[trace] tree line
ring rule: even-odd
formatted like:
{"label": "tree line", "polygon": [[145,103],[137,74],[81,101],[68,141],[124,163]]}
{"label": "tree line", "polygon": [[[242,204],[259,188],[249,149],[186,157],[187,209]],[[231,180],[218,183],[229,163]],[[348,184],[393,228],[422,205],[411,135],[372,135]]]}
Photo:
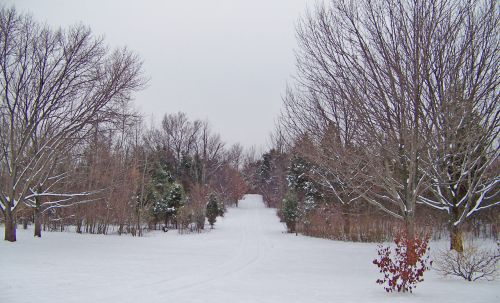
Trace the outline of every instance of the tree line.
{"label": "tree line", "polygon": [[[237,144],[229,147],[212,131],[207,121],[191,120],[183,113],[165,114],[160,126],[146,126],[141,116],[131,108],[133,93],[144,88],[147,82],[140,58],[126,47],[110,51],[102,38],[94,36],[88,27],[81,25],[55,30],[34,20],[32,16],[19,13],[13,8],[0,7],[0,210],[5,228],[5,240],[16,241],[16,224],[33,222],[35,236],[41,237],[42,229],[61,230],[71,225],[79,232],[106,234],[113,230],[120,234],[127,233],[140,236],[145,229],[172,228],[183,230],[198,230],[204,227],[207,201],[216,201],[217,215],[222,215],[226,205],[238,200],[246,192],[246,185],[241,175],[242,147]],[[211,205],[210,223],[215,222]]]}
{"label": "tree line", "polygon": [[379,240],[377,235],[390,233],[394,226],[402,224],[410,238],[421,228],[444,222],[450,234],[452,250],[463,251],[463,228],[479,220],[495,235],[498,227],[499,183],[499,132],[500,128],[499,91],[499,7],[497,1],[430,0],[426,1],[357,1],[338,0],[317,6],[297,24],[298,51],[296,56],[297,75],[283,98],[284,107],[274,137],[274,147],[253,165],[253,188],[263,193],[271,204],[281,207],[290,229],[295,230],[297,217],[302,232],[355,240]]}

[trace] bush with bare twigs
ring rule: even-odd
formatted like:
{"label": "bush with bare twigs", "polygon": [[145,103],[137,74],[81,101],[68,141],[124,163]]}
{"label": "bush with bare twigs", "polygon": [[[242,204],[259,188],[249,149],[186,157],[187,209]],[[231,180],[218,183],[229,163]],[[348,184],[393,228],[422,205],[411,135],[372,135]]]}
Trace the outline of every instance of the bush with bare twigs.
{"label": "bush with bare twigs", "polygon": [[456,276],[461,277],[468,281],[475,281],[480,279],[493,280],[498,276],[498,267],[497,265],[500,258],[500,242],[497,242],[497,249],[491,249],[481,248],[477,245],[470,243],[465,247],[463,252],[460,253],[454,250],[441,251],[436,258],[434,262],[436,270],[444,276]]}

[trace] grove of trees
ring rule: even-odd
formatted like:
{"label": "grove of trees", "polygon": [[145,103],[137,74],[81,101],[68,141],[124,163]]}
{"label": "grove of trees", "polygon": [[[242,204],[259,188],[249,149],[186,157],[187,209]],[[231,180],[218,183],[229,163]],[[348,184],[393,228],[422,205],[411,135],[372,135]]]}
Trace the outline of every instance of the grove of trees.
{"label": "grove of trees", "polygon": [[439,228],[445,222],[450,235],[452,250],[463,251],[463,227],[473,225],[496,237],[499,220],[499,134],[500,126],[499,87],[499,56],[500,8],[497,1],[430,0],[426,1],[399,0],[365,1],[336,0],[318,6],[307,14],[297,25],[298,42],[297,61],[298,74],[283,99],[284,109],[273,139],[273,148],[249,168],[253,188],[263,194],[271,205],[279,206],[283,198],[290,201],[290,190],[299,198],[300,228],[302,232],[320,236],[363,241],[385,239],[401,221],[410,238],[421,228]]}
{"label": "grove of trees", "polygon": [[55,30],[14,9],[0,8],[0,210],[5,228],[5,240],[16,241],[16,223],[33,224],[35,236],[41,237],[42,230],[63,230],[73,225],[78,233],[128,233],[139,236],[148,229],[202,230],[207,216],[212,226],[228,204],[236,203],[247,190],[262,194],[269,206],[277,208],[289,231],[350,241],[377,241],[390,238],[396,229],[404,229],[409,239],[423,229],[448,230],[451,250],[463,251],[463,231],[467,230],[496,237],[500,219],[499,134],[500,127],[499,90],[499,58],[500,6],[495,0],[379,0],[335,0],[315,6],[297,25],[298,49],[296,53],[297,75],[283,98],[284,107],[272,139],[272,148],[257,159],[250,153],[245,156],[239,143],[228,147],[207,121],[191,120],[183,112],[166,114],[159,125],[147,126],[131,105],[132,96],[147,84],[140,58],[126,47],[110,51],[101,38],[93,36],[90,29],[81,25]]}
{"label": "grove of trees", "polygon": [[144,87],[147,81],[143,74],[141,58],[126,48],[110,51],[102,38],[93,36],[90,29],[82,25],[56,30],[37,22],[29,15],[19,13],[13,8],[0,8],[0,210],[5,228],[5,241],[16,241],[16,223],[35,223],[35,236],[41,237],[42,229],[61,230],[73,225],[78,233],[107,233],[111,230],[140,236],[144,229],[155,229],[161,227],[182,229],[196,224],[198,230],[204,228],[206,204],[211,193],[222,203],[233,204],[246,192],[246,184],[240,173],[242,149],[238,144],[227,148],[219,135],[212,132],[207,121],[191,121],[184,113],[166,114],[160,127],[144,125],[141,116],[134,112],[130,104],[133,94]]}

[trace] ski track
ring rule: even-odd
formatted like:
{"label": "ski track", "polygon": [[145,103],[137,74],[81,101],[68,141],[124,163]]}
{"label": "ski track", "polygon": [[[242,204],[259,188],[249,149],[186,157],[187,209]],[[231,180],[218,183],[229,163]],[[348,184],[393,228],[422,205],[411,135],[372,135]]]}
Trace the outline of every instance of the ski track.
{"label": "ski track", "polygon": [[262,197],[257,195],[246,195],[237,208],[231,208],[224,218],[218,218],[214,230],[208,230],[200,234],[179,235],[175,232],[152,232],[141,238],[94,235],[80,235],[73,233],[45,233],[42,239],[34,239],[29,231],[19,230],[19,241],[15,243],[0,242],[0,303],[35,302],[39,303],[58,302],[72,303],[95,302],[190,302],[194,303],[231,302],[287,302],[416,302],[420,303],[439,302],[500,302],[499,281],[470,283],[455,279],[443,279],[433,272],[426,273],[425,282],[419,284],[414,294],[387,294],[374,282],[379,276],[377,269],[371,262],[376,254],[376,244],[340,242],[286,234],[284,225],[279,222],[274,209],[265,208]]}
{"label": "ski track", "polygon": [[[216,234],[218,231],[218,225],[220,225],[221,232],[226,234],[218,236],[229,238],[228,241],[235,242],[237,254],[231,254],[231,257],[218,264],[208,264],[207,268],[202,269],[194,274],[189,274],[185,276],[150,281],[146,284],[142,283],[126,291],[119,294],[105,297],[103,301],[117,301],[132,302],[138,300],[135,296],[140,289],[141,292],[155,292],[158,296],[173,298],[178,297],[181,299],[185,297],[185,293],[201,288],[205,288],[216,282],[220,284],[225,284],[225,280],[231,281],[237,278],[238,274],[244,274],[245,270],[259,262],[265,256],[269,254],[270,247],[268,239],[262,235],[263,231],[262,219],[271,215],[273,220],[276,220],[274,211],[266,208],[260,199],[254,197],[250,199],[240,201],[238,208],[231,209],[230,213],[223,219],[219,218],[220,223],[216,225],[216,229],[209,232]],[[231,225],[231,229],[224,231],[224,223]]]}
{"label": "ski track", "polygon": [[[172,288],[165,287],[160,294],[170,294],[188,291],[195,288],[216,282],[220,282],[224,283],[224,280],[232,280],[237,275],[243,272],[248,268],[260,261],[269,251],[268,247],[263,248],[262,242],[266,240],[262,236],[262,224],[261,220],[264,215],[264,205],[257,204],[258,208],[246,201],[241,201],[239,209],[233,210],[233,216],[235,211],[244,214],[238,217],[238,228],[230,231],[237,235],[238,243],[238,253],[222,264],[217,266],[210,271],[205,271],[203,275],[200,275],[198,281]],[[261,250],[266,249],[264,253]]]}

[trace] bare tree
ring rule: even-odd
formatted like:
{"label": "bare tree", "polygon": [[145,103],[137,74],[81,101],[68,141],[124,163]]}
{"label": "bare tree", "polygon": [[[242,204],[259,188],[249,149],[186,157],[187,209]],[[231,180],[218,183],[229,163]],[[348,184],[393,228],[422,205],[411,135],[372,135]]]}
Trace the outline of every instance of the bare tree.
{"label": "bare tree", "polygon": [[225,143],[221,140],[220,135],[212,132],[208,120],[200,123],[199,133],[197,135],[197,140],[195,146],[195,156],[199,158],[201,167],[199,168],[201,174],[198,179],[201,184],[206,184],[211,176],[217,172],[217,170],[221,168],[224,163],[223,159]]}
{"label": "bare tree", "polygon": [[98,119],[104,119],[108,113],[114,112],[115,101],[130,98],[130,94],[143,86],[144,80],[141,76],[141,63],[138,57],[126,49],[116,50],[110,54],[101,39],[92,37],[90,29],[83,26],[72,27],[66,30],[55,31],[40,25],[29,16],[19,14],[13,9],[0,8],[0,96],[2,100],[0,107],[0,149],[0,209],[5,219],[5,240],[16,241],[15,216],[20,204],[26,202],[27,197],[35,198],[39,193],[36,187],[51,176],[51,167],[59,155],[63,155],[85,136]]}
{"label": "bare tree", "polygon": [[177,172],[178,174],[180,169],[179,165],[181,164],[183,155],[190,154],[196,142],[198,134],[202,126],[201,122],[197,120],[191,122],[188,118],[185,113],[179,112],[175,114],[168,114],[164,116],[162,123],[163,130],[165,135],[164,138],[166,148],[173,152],[175,162],[177,163]]}
{"label": "bare tree", "polygon": [[421,202],[448,213],[450,237],[450,248],[459,252],[463,252],[462,225],[467,219],[482,210],[500,205],[498,194],[500,178],[498,172],[500,117],[499,96],[498,92],[500,80],[498,69],[500,61],[499,45],[500,19],[498,1],[483,1],[446,3],[455,7],[443,10],[439,23],[435,25],[436,36],[430,41],[431,49],[427,56],[424,75],[425,85],[424,98],[428,100],[426,110],[426,123],[427,153],[423,155],[426,160],[426,165],[422,167],[423,173],[429,177],[431,194],[420,198]]}
{"label": "bare tree", "polygon": [[302,93],[294,92],[289,88],[284,99],[285,106],[281,118],[282,128],[287,130],[288,141],[294,141],[292,151],[311,163],[312,167],[307,173],[309,178],[318,184],[328,201],[339,203],[342,207],[344,230],[345,237],[350,235],[350,210],[352,203],[360,199],[361,194],[355,190],[354,183],[357,173],[364,163],[356,155],[356,133],[358,129],[355,116],[351,105],[347,99],[337,98],[332,94],[332,90],[323,83],[309,80],[304,69],[298,88]]}
{"label": "bare tree", "polygon": [[361,198],[397,218],[405,220],[409,234],[413,234],[417,200],[450,213],[450,228],[453,234],[464,220],[480,210],[498,205],[498,133],[499,127],[498,92],[498,4],[494,1],[477,1],[445,0],[413,1],[407,0],[359,1],[337,0],[326,6],[320,6],[301,21],[297,29],[300,48],[297,54],[298,75],[296,87],[287,91],[283,120],[290,137],[295,140],[305,134],[311,138],[313,147],[302,152],[319,164],[315,174],[320,176],[337,199],[344,202]]}
{"label": "bare tree", "polygon": [[227,162],[232,168],[237,169],[241,169],[243,162],[243,147],[238,143],[232,145],[231,146],[226,153],[225,157]]}
{"label": "bare tree", "polygon": [[300,47],[298,54],[299,80],[299,93],[305,94],[301,101],[307,101],[304,110],[310,110],[317,118],[314,123],[322,122],[317,128],[314,124],[308,128],[327,136],[331,136],[329,146],[337,144],[343,148],[331,149],[333,161],[339,162],[343,170],[332,170],[332,175],[343,185],[351,187],[346,192],[351,192],[396,217],[405,220],[409,235],[414,234],[414,220],[416,201],[424,189],[424,179],[419,170],[423,145],[421,129],[423,107],[422,96],[423,83],[422,74],[422,57],[428,50],[425,39],[430,33],[431,25],[439,20],[439,8],[436,1],[361,1],[357,2],[338,0],[327,6],[319,6],[313,15],[309,14],[298,26],[298,36]]}

